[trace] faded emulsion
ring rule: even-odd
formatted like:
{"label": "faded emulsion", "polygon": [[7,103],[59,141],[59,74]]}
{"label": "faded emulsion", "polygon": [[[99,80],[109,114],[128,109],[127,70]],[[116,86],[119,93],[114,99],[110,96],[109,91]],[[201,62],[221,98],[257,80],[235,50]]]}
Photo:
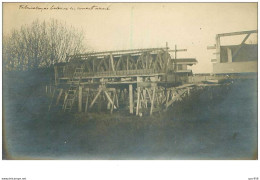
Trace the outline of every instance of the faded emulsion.
{"label": "faded emulsion", "polygon": [[[220,32],[212,37],[214,44],[207,49],[214,50],[213,54],[216,58],[211,60],[213,69],[212,73],[195,73],[193,68],[200,64],[197,54],[188,57],[189,49],[178,45],[172,47],[166,42],[165,46],[149,47],[96,51],[88,50],[84,43],[84,35],[80,31],[57,20],[45,21],[36,20],[31,24],[26,25],[6,36],[3,43],[3,159],[30,159],[34,160],[53,159],[85,159],[121,159],[210,160],[258,159],[257,128],[258,123],[257,116],[257,68],[258,58],[257,51],[258,43],[247,42],[251,35],[258,34],[257,30],[245,30],[229,32]],[[19,9],[46,10],[74,10],[67,6],[52,4],[46,9],[40,4],[19,5]],[[72,6],[77,10],[110,10],[109,6],[84,4],[80,6]],[[235,37],[244,35],[240,42],[230,45],[223,44],[222,40],[227,37]]]}

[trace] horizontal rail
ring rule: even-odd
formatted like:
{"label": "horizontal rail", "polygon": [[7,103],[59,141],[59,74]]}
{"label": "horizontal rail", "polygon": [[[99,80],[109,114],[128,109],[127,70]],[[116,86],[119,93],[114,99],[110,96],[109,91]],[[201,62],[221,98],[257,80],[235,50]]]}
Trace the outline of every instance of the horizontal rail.
{"label": "horizontal rail", "polygon": [[245,31],[235,32],[227,33],[217,34],[217,37],[230,36],[240,35],[245,34],[257,33],[259,31],[255,30],[250,30],[252,31]]}
{"label": "horizontal rail", "polygon": [[134,49],[124,50],[108,51],[96,52],[81,54],[70,55],[67,57],[75,57],[90,56],[95,56],[108,55],[112,54],[113,56],[114,54],[119,55],[121,53],[132,53],[130,52],[134,53],[132,52],[138,53],[146,51],[164,50],[168,49],[170,49],[165,47],[163,48],[154,48],[138,49]]}

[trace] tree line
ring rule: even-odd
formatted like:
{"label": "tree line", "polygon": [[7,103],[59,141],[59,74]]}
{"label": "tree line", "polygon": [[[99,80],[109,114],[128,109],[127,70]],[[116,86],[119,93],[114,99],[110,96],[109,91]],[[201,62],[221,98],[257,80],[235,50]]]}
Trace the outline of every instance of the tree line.
{"label": "tree line", "polygon": [[11,71],[16,70],[20,71],[29,70],[45,67],[49,67],[54,64],[60,62],[67,62],[67,55],[77,54],[85,51],[85,47],[83,42],[84,36],[83,32],[77,30],[71,26],[67,26],[66,23],[60,22],[57,20],[53,19],[49,21],[41,21],[37,20],[28,25],[23,25],[19,30],[13,29],[10,34],[3,37],[3,66],[4,70]]}

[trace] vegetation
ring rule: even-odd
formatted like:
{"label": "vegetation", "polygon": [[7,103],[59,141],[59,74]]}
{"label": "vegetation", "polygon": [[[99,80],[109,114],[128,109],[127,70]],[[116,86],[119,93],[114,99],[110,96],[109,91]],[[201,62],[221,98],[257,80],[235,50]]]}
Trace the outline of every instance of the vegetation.
{"label": "vegetation", "polygon": [[38,19],[29,25],[23,25],[19,30],[15,29],[8,35],[3,37],[3,68],[8,71],[19,70],[19,71],[30,70],[45,67],[49,67],[54,64],[58,62],[65,62],[67,54],[73,54],[80,53],[84,51],[84,47],[83,40],[84,38],[83,33],[78,31],[72,26],[68,27],[65,23],[60,22],[57,20],[53,19],[48,22],[45,21],[41,22]]}

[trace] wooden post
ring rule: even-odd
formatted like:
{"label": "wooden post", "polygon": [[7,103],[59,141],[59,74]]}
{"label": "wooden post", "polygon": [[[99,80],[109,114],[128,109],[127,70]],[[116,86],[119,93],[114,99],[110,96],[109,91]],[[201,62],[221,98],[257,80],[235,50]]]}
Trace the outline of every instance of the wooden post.
{"label": "wooden post", "polygon": [[54,69],[55,81],[55,85],[59,84],[58,83],[58,68],[56,64],[54,67]]}
{"label": "wooden post", "polygon": [[139,103],[140,99],[140,87],[137,87],[137,100],[136,111],[136,115],[140,114],[139,113],[139,105],[140,101]]}
{"label": "wooden post", "polygon": [[133,85],[131,84],[129,84],[129,106],[130,114],[133,114],[134,110],[133,99]]}
{"label": "wooden post", "polygon": [[79,86],[79,90],[78,101],[78,112],[82,112],[82,86]]}
{"label": "wooden post", "polygon": [[170,94],[170,90],[167,90],[166,104],[166,111],[168,108],[168,103]]}
{"label": "wooden post", "polygon": [[63,91],[63,89],[60,89],[59,94],[56,101],[56,105],[58,105],[59,102]]}
{"label": "wooden post", "polygon": [[153,111],[154,102],[155,96],[155,87],[153,87],[153,93],[151,103],[150,115],[152,115]]}
{"label": "wooden post", "polygon": [[93,57],[93,65],[92,63],[93,67],[93,72],[95,72],[95,62],[94,64],[95,60]]}
{"label": "wooden post", "polygon": [[129,68],[129,56],[127,56],[127,72]]}
{"label": "wooden post", "polygon": [[87,97],[85,105],[85,111],[86,113],[88,109],[88,105],[89,93],[89,87],[87,90]]}
{"label": "wooden post", "polygon": [[114,62],[113,57],[111,52],[110,57],[110,62],[112,69],[112,71],[115,71],[114,64]]}
{"label": "wooden post", "polygon": [[220,54],[220,37],[218,34],[216,37],[216,58],[218,63],[220,63],[220,57],[221,59]]}
{"label": "wooden post", "polygon": [[116,92],[115,94],[116,89],[113,93],[113,98],[110,112],[112,114],[113,113],[114,105],[115,98]]}
{"label": "wooden post", "polygon": [[177,45],[175,45],[175,59],[177,59]]}
{"label": "wooden post", "polygon": [[53,92],[50,105],[49,106],[48,112],[49,111],[50,111],[53,101],[56,89],[54,89]]}
{"label": "wooden post", "polygon": [[227,48],[227,52],[228,60],[229,63],[232,62],[232,52],[230,48]]}
{"label": "wooden post", "polygon": [[119,107],[119,102],[117,92],[115,89],[115,95],[116,107],[120,108]]}

